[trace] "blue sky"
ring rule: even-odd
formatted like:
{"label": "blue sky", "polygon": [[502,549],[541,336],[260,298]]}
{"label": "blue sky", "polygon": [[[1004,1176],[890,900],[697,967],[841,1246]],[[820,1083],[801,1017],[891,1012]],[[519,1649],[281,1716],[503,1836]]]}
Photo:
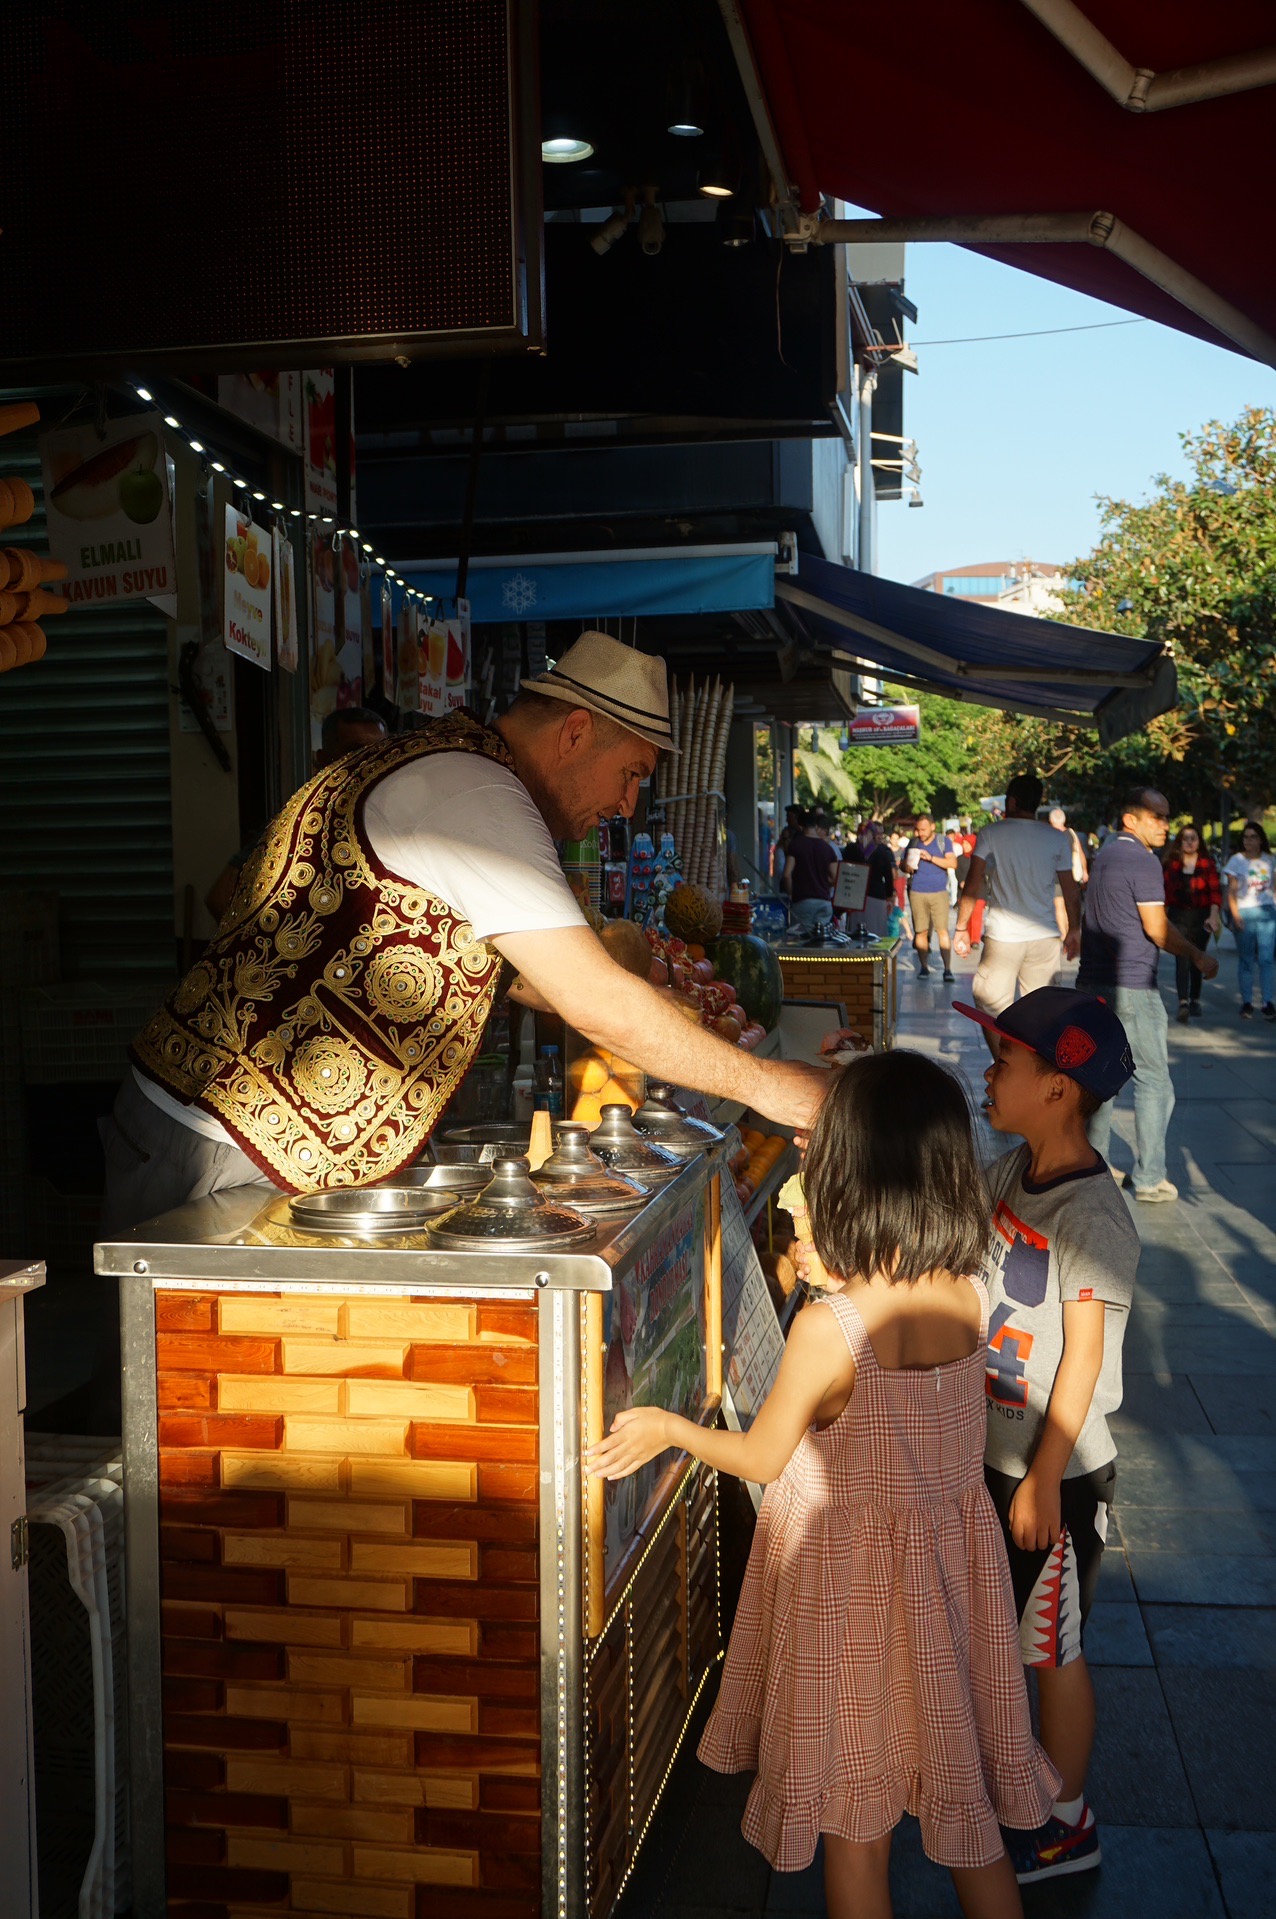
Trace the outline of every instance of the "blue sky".
{"label": "blue sky", "polygon": [[908,248],[906,291],[917,306],[918,377],[906,377],[904,431],[918,440],[924,508],[889,502],[878,509],[879,573],[906,582],[941,568],[993,559],[1069,560],[1093,547],[1099,531],[1096,494],[1135,500],[1147,496],[1158,473],[1185,470],[1177,435],[1212,419],[1234,419],[1247,404],[1276,406],[1276,371],[1150,322],[1103,330],[965,345],[924,345],[928,341],[1128,318],[1118,309],[949,245]]}

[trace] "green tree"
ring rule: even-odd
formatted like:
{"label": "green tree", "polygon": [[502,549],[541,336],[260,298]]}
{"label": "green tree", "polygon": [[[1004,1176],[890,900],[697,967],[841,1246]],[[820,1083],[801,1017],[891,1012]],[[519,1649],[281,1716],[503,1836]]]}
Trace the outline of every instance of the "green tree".
{"label": "green tree", "polygon": [[1001,788],[985,784],[985,760],[980,741],[988,726],[988,715],[982,710],[941,696],[888,687],[883,689],[884,702],[918,703],[921,713],[921,738],[917,745],[852,746],[840,752],[833,750],[826,730],[817,746],[800,743],[795,753],[797,796],[806,804],[830,800],[837,811],[875,817],[886,823],[927,809],[940,818],[955,815],[980,815],[979,798]]}
{"label": "green tree", "polygon": [[1106,816],[1122,787],[1147,780],[1164,788],[1177,814],[1217,815],[1221,788],[1231,794],[1237,811],[1261,811],[1276,792],[1276,411],[1254,407],[1229,426],[1216,422],[1181,437],[1191,472],[1186,482],[1160,475],[1146,502],[1102,501],[1102,536],[1096,549],[1069,569],[1077,582],[1065,596],[1063,621],[1162,642],[1173,648],[1179,675],[1179,707],[1151,723],[1144,733],[1104,752],[1092,730],[1001,716],[986,735],[987,762],[1000,776],[1031,765],[1047,780],[1052,795],[1094,823]]}

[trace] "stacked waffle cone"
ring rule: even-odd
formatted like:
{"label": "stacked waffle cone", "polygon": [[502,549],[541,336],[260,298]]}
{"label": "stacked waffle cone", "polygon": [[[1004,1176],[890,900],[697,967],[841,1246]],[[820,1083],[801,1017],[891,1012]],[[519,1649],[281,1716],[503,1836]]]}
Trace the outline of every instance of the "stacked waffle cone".
{"label": "stacked waffle cone", "polygon": [[680,856],[684,878],[720,895],[726,891],[725,837],[720,796],[723,790],[728,740],[734,705],[734,688],[717,678],[697,684],[692,675],[683,687],[671,681],[671,728],[678,753],[662,762],[658,777],[658,797],[666,802],[666,821]]}
{"label": "stacked waffle cone", "polygon": [[[23,547],[5,546],[0,549],[0,674],[42,658],[47,648],[41,619],[67,611],[67,598],[44,590],[51,583],[66,578],[67,568],[60,563]],[[35,495],[26,480],[17,475],[0,477],[0,534],[28,523],[34,511]],[[24,402],[0,407],[0,436],[39,422],[39,409],[34,403]]]}

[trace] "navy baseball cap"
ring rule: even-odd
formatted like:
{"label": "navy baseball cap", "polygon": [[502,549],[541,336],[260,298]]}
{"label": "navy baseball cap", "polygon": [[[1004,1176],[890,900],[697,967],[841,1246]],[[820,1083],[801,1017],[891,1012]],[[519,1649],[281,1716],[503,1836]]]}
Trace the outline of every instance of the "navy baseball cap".
{"label": "navy baseball cap", "polygon": [[992,1032],[999,1033],[1031,1049],[1058,1071],[1070,1077],[1104,1102],[1114,1097],[1134,1074],[1134,1063],[1124,1026],[1103,999],[1071,988],[1043,987],[1024,996],[995,1016],[973,1006],[953,1001],[954,1009]]}

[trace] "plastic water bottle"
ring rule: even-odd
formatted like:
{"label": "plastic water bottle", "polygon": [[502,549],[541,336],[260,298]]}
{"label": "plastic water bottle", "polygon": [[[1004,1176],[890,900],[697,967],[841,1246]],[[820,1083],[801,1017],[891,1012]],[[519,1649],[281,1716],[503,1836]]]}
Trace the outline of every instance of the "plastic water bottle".
{"label": "plastic water bottle", "polygon": [[563,1114],[564,1078],[559,1049],[556,1045],[545,1045],[542,1050],[541,1072],[538,1077],[551,1118],[561,1118]]}

